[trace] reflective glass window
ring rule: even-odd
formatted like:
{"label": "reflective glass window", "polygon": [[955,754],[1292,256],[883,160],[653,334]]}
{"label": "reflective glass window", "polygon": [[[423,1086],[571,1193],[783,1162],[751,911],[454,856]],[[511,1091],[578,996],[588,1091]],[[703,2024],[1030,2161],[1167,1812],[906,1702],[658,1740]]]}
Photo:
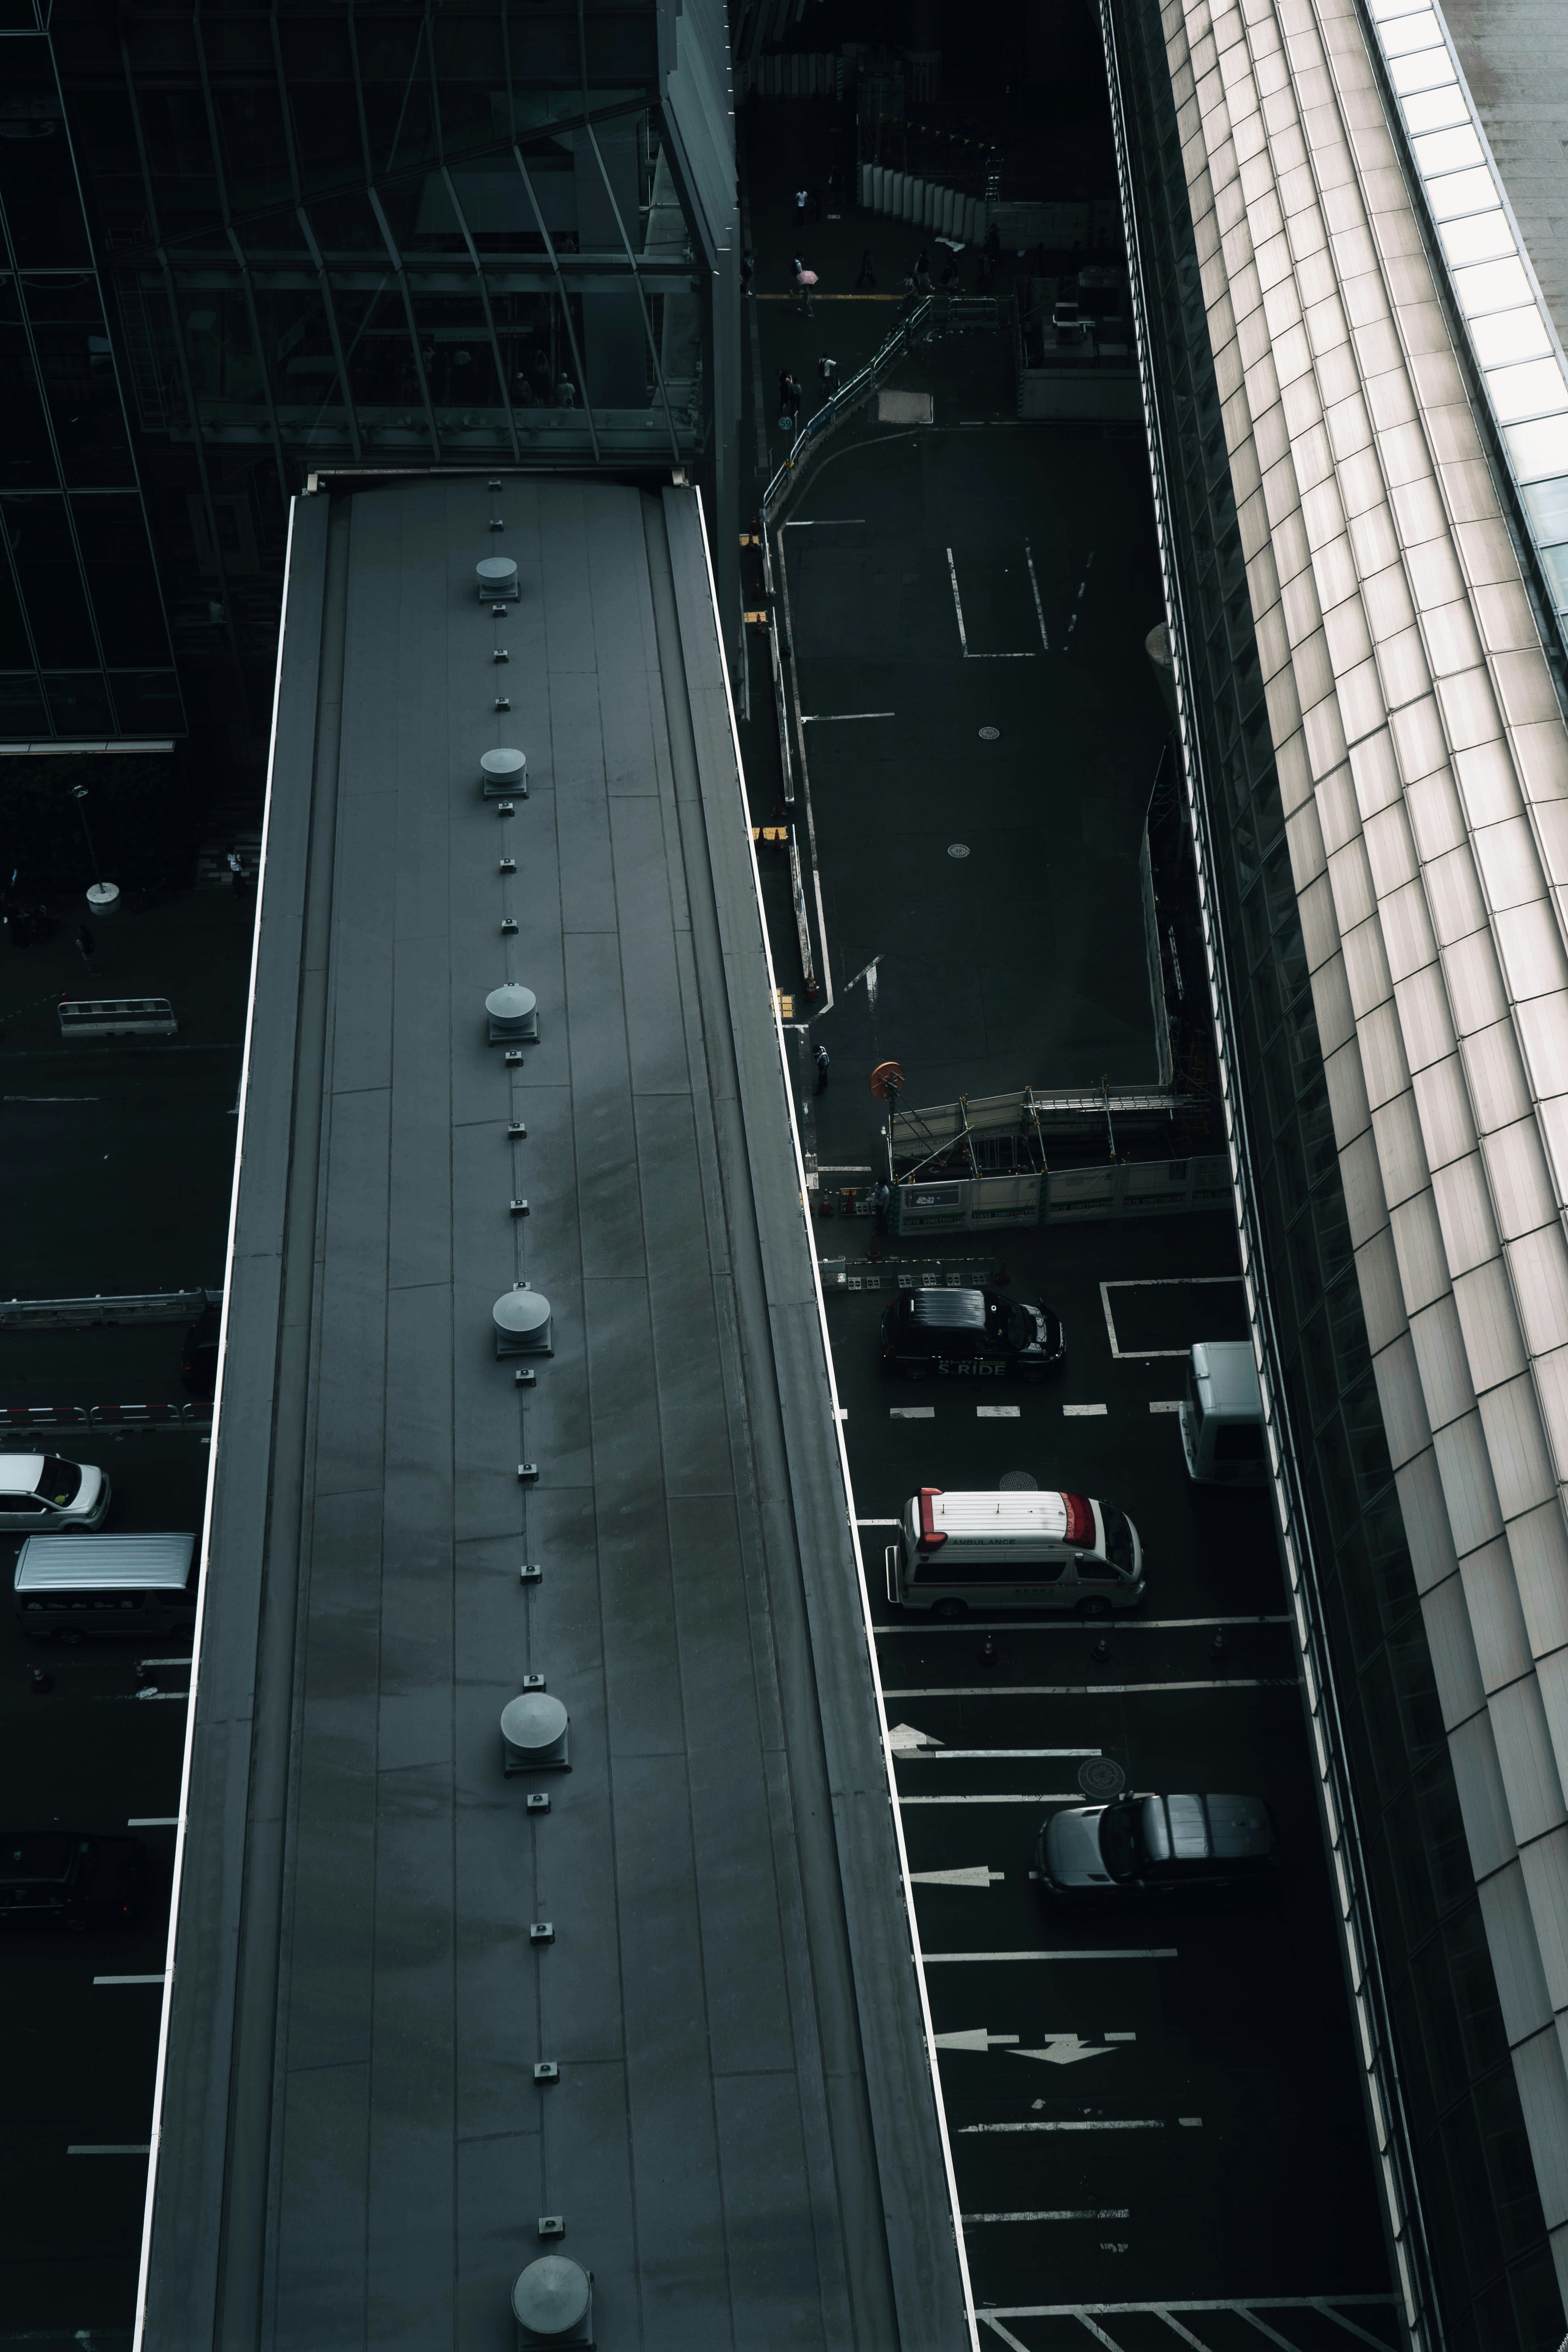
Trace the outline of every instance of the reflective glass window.
{"label": "reflective glass window", "polygon": [[354,27],[374,173],[379,176],[435,157],[436,144],[423,20],[414,14],[397,16],[359,14]]}
{"label": "reflective glass window", "polygon": [[133,494],[77,498],[71,502],[83,565],[90,590],[105,660],[112,667],[168,663],[170,653],[157,578],[140,497]]}
{"label": "reflective glass window", "polygon": [[175,88],[138,88],[137,95],[161,236],[183,239],[205,230],[215,240],[222,235],[218,183],[203,94],[195,80],[193,57],[188,85]]}
{"label": "reflective glass window", "polygon": [[171,669],[137,672],[110,671],[110,684],[120,729],[124,733],[141,736],[176,735],[184,731],[184,720],[175,673]]}
{"label": "reflective glass window", "polygon": [[44,681],[55,734],[65,737],[102,738],[116,730],[106,681],[100,670],[46,675]]}
{"label": "reflective glass window", "polygon": [[[25,673],[0,673],[0,739],[14,740],[41,739],[49,735],[50,728],[40,681],[31,670]],[[9,879],[9,869],[0,869],[0,881]]]}
{"label": "reflective glass window", "polygon": [[7,39],[5,53],[5,136],[0,139],[0,197],[16,258],[22,267],[56,268],[88,263],[89,254],[70,145],[47,43],[42,37]]}
{"label": "reflective glass window", "polygon": [[419,446],[429,451],[429,428],[402,289],[389,270],[382,290],[376,293],[345,292],[335,297],[352,392],[360,429],[374,446],[390,447]]}
{"label": "reflective glass window", "polygon": [[279,17],[279,26],[286,85],[294,125],[302,185],[306,194],[363,177],[363,160],[348,27],[345,19],[318,9],[304,17]]}
{"label": "reflective glass window", "polygon": [[242,88],[215,88],[213,94],[230,204],[237,212],[291,202],[292,193],[280,101],[269,74],[267,81],[258,80]]}
{"label": "reflective glass window", "polygon": [[0,500],[6,533],[37,656],[47,667],[77,668],[97,660],[87,601],[69,530],[63,497],[50,496]]}
{"label": "reflective glass window", "polygon": [[0,278],[0,412],[5,422],[0,436],[0,486],[19,488],[53,487],[58,477],[30,343],[22,317],[16,281]]}
{"label": "reflective glass window", "polygon": [[85,271],[60,278],[25,280],[23,297],[30,320],[44,393],[65,478],[70,485],[130,484],[134,477],[111,347],[106,332],[96,279]]}
{"label": "reflective glass window", "polygon": [[258,289],[256,299],[263,345],[263,361],[270,375],[280,429],[292,438],[331,429],[346,435],[346,412],[324,304],[319,285],[279,290]]}

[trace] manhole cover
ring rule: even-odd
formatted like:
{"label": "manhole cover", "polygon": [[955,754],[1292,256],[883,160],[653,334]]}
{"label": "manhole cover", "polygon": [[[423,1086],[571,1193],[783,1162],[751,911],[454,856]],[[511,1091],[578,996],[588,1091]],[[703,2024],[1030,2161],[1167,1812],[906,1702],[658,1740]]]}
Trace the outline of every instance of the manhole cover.
{"label": "manhole cover", "polygon": [[1125,1785],[1126,1776],[1121,1767],[1112,1759],[1103,1756],[1088,1759],[1080,1765],[1077,1776],[1079,1788],[1088,1797],[1110,1798],[1119,1794]]}
{"label": "manhole cover", "polygon": [[947,854],[951,858],[959,859],[967,858],[970,854],[969,845],[962,843],[953,843],[948,846]]}
{"label": "manhole cover", "polygon": [[984,726],[978,730],[980,740],[993,741],[999,740],[1001,730],[994,726]]}
{"label": "manhole cover", "polygon": [[1026,1470],[1011,1470],[1002,1475],[998,1488],[1002,1491],[1038,1491],[1038,1483],[1034,1475]]}

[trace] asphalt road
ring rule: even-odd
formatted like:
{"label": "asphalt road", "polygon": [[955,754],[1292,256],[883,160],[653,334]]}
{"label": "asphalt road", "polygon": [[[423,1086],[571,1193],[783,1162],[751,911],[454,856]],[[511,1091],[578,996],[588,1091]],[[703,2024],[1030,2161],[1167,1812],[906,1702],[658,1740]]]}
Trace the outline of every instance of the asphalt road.
{"label": "asphalt road", "polygon": [[[827,1310],[889,1727],[905,1727],[896,1771],[969,2263],[985,2338],[1033,2352],[1097,2342],[1124,2352],[1172,2342],[1171,2306],[1203,2352],[1258,2341],[1258,2325],[1301,2352],[1353,2340],[1322,2304],[1375,2344],[1394,2342],[1388,2268],[1285,1585],[1266,1496],[1198,1490],[1185,1475],[1175,1412],[1186,1347],[1246,1331],[1232,1221],[1213,1213],[986,1234],[980,1256],[892,1242],[874,1266],[866,1222],[821,1221],[818,1245],[862,1286],[831,1292]],[[794,688],[803,713],[890,711],[883,719],[807,722],[811,831],[832,994],[795,1033],[800,1110],[824,1169],[876,1165],[878,1115],[865,1076],[886,1055],[905,1063],[909,1103],[1153,1074],[1154,1045],[1136,855],[1163,726],[1142,640],[1158,611],[1141,449],[1076,428],[996,426],[862,438],[820,462],[784,536]],[[994,1488],[1009,1471],[1104,1497],[1129,1511],[1146,1546],[1147,1600],[1110,1625],[981,1612],[952,1626],[890,1607],[882,1588],[887,1525],[920,1485]],[[1084,1801],[1078,1771],[1096,1757],[1117,1764],[1130,1790],[1256,1793],[1276,1824],[1279,1867],[1264,1894],[1127,1902],[1060,1916],[1033,1875],[1037,1836],[1054,1808]],[[1056,1384],[889,1381],[880,1370],[878,1325],[900,1277],[968,1280],[985,1267],[1063,1316],[1069,1355]],[[778,891],[768,894],[781,977],[794,963]],[[816,1045],[833,1057],[826,1091],[809,1091]],[[753,806],[773,786],[760,761]]]}

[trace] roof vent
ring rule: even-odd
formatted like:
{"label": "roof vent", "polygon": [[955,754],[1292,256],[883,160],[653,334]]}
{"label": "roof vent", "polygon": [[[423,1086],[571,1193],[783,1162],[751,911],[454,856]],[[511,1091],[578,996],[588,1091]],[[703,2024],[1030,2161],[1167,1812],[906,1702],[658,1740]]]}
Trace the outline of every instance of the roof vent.
{"label": "roof vent", "polygon": [[500,599],[518,600],[520,596],[517,562],[513,559],[492,557],[479,562],[476,567],[478,592],[481,601],[489,604]]}
{"label": "roof vent", "polygon": [[509,1702],[500,1716],[505,1775],[547,1769],[570,1770],[568,1713],[560,1699],[540,1691],[527,1691]]}
{"label": "roof vent", "polygon": [[483,797],[488,800],[508,797],[528,797],[526,756],[519,750],[508,747],[495,749],[482,755],[479,763]]}
{"label": "roof vent", "polygon": [[554,2346],[593,2347],[592,2274],[563,2254],[545,2254],[530,2263],[515,2281],[511,2299],[519,2347]]}
{"label": "roof vent", "polygon": [[511,982],[490,992],[485,999],[489,1043],[537,1042],[539,1034],[537,999],[531,989]]}
{"label": "roof vent", "polygon": [[536,1290],[515,1287],[496,1301],[492,1312],[497,1360],[521,1355],[552,1355],[552,1312],[549,1301]]}

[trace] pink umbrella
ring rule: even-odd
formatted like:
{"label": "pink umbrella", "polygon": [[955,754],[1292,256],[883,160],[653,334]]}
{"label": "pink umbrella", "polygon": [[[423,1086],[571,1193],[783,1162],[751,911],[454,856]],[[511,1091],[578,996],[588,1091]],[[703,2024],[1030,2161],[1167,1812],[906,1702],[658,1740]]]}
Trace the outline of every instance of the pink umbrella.
{"label": "pink umbrella", "polygon": [[817,273],[804,269],[796,273],[796,283],[803,286],[813,286],[818,282]]}

